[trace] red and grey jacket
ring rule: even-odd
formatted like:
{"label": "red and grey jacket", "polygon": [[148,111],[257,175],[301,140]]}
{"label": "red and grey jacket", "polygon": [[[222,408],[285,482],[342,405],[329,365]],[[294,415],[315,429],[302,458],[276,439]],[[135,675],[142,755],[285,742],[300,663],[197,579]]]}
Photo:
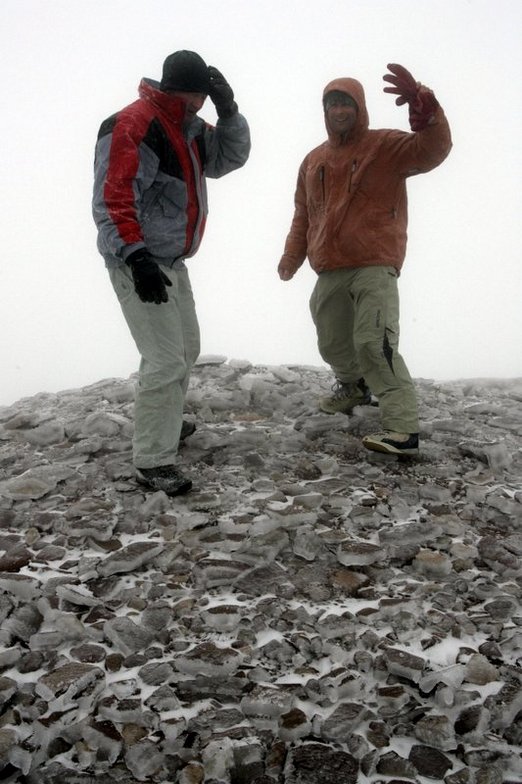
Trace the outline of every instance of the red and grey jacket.
{"label": "red and grey jacket", "polygon": [[108,266],[122,264],[130,253],[144,246],[161,263],[172,265],[174,261],[194,256],[203,237],[208,209],[205,177],[218,178],[244,165],[250,153],[250,136],[248,124],[243,116],[237,113],[229,119],[219,119],[215,128],[197,116],[187,128],[183,126],[184,106],[181,100],[159,90],[159,84],[144,78],[139,85],[139,99],[102,123],[96,146],[94,170],[93,216],[98,229],[98,248]]}

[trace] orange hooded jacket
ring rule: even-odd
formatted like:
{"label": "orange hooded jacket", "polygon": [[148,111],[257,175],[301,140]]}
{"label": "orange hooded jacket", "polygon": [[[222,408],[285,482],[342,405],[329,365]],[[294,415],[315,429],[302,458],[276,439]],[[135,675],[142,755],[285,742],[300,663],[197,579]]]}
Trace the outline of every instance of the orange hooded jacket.
{"label": "orange hooded jacket", "polygon": [[295,197],[295,212],[279,268],[294,273],[302,264],[307,256],[312,267],[318,273],[327,270],[378,265],[394,266],[399,273],[405,257],[407,238],[407,204],[406,177],[434,169],[446,158],[452,146],[449,126],[442,109],[438,107],[431,122],[424,130],[413,133],[386,129],[370,130],[363,87],[356,79],[341,78],[328,83],[322,95],[334,90],[345,92],[356,101],[358,108],[356,125],[346,139],[333,131],[324,116],[329,139],[310,152],[300,166]]}

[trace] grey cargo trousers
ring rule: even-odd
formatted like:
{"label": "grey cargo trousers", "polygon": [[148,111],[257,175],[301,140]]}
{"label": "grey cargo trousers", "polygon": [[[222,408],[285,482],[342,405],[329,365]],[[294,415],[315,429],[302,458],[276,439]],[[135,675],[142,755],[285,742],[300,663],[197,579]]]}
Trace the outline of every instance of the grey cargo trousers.
{"label": "grey cargo trousers", "polygon": [[142,302],[135,292],[131,272],[125,265],[109,269],[110,277],[126,321],[141,356],[135,400],[133,450],[133,461],[137,468],[149,468],[176,463],[179,438],[182,422],[184,401],[191,369],[200,353],[200,335],[192,291],[187,270],[160,267],[172,282],[172,287],[167,287],[168,302],[159,304]]}

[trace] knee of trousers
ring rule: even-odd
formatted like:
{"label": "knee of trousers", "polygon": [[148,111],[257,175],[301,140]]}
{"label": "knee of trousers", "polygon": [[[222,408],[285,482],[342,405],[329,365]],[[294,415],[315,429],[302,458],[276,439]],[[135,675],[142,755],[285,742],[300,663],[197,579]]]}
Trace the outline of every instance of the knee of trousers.
{"label": "knee of trousers", "polygon": [[361,342],[356,345],[356,351],[361,368],[375,367],[384,364],[391,365],[395,351],[394,347],[389,344],[387,340],[383,339],[381,340],[370,340]]}
{"label": "knee of trousers", "polygon": [[152,390],[158,390],[172,385],[184,383],[187,372],[187,366],[185,362],[167,362],[164,364],[151,368],[147,368],[140,370],[139,377],[139,385],[141,389]]}

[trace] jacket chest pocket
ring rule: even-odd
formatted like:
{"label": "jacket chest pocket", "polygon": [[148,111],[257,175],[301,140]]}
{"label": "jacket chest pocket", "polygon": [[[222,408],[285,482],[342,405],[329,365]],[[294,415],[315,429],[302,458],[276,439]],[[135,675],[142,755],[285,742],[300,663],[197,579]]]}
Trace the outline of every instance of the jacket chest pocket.
{"label": "jacket chest pocket", "polygon": [[326,167],[323,165],[311,169],[307,172],[306,183],[307,203],[308,209],[317,210],[325,207],[327,197],[327,180]]}
{"label": "jacket chest pocket", "polygon": [[187,189],[184,181],[176,178],[171,180],[163,186],[159,200],[162,209],[165,215],[171,216],[175,216],[181,211],[186,211],[188,200],[187,193]]}

